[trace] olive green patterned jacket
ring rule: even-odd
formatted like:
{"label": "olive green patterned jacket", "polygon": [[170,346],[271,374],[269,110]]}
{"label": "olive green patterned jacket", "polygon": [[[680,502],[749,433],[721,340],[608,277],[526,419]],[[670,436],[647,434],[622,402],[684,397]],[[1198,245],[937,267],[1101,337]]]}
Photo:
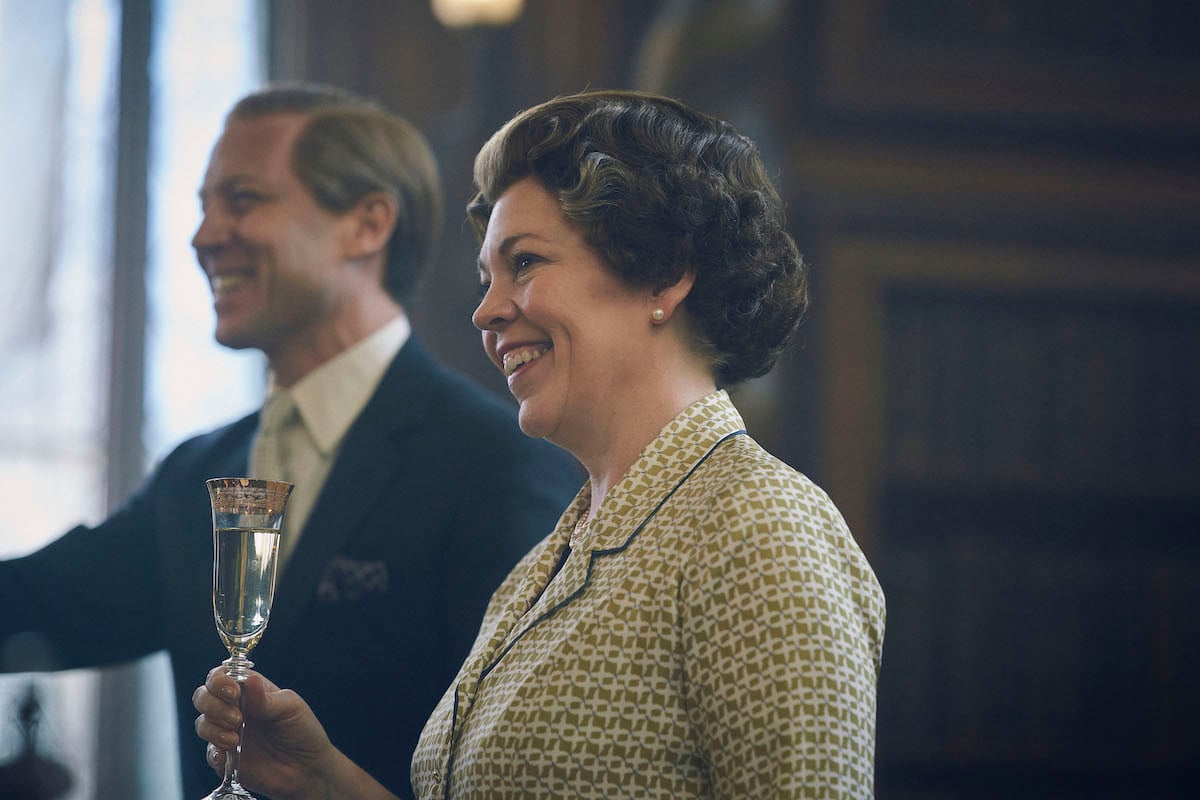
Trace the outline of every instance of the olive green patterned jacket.
{"label": "olive green patterned jacket", "polygon": [[585,485],[550,535],[521,561],[494,595],[471,653],[427,723],[413,760],[413,787],[418,798],[755,798],[867,798],[873,795],[876,688],[884,626],[884,601],[879,582],[826,493],[753,442],[725,392],[719,391],[697,402],[666,426],[604,500],[582,541],[562,559],[572,529],[591,499]]}

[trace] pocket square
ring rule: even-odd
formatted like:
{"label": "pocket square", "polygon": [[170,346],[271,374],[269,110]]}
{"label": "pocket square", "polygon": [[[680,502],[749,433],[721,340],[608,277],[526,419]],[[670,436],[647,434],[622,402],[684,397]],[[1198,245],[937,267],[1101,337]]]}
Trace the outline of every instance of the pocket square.
{"label": "pocket square", "polygon": [[356,601],[365,595],[386,593],[389,586],[389,572],[386,564],[381,561],[363,561],[337,556],[328,564],[319,581],[316,590],[318,602],[325,604]]}

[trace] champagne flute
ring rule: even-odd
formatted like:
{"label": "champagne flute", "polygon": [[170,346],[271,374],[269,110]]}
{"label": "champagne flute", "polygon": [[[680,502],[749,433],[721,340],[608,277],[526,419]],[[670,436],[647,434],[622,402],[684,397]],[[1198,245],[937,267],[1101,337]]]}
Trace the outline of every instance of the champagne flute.
{"label": "champagne flute", "polygon": [[[216,628],[231,657],[222,662],[228,674],[240,683],[246,681],[248,669],[254,664],[246,657],[261,638],[268,621],[275,588],[280,534],[285,504],[294,485],[286,482],[244,478],[218,478],[206,481],[212,505],[214,546],[212,602]],[[224,780],[205,800],[255,800],[240,784],[238,774],[241,739],[245,731],[243,720],[238,746],[227,754]]]}

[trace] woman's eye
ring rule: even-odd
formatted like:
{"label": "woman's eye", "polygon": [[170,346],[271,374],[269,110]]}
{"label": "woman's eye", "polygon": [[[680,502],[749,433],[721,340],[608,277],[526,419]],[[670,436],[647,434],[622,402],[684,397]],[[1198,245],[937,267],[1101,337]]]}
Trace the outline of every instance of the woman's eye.
{"label": "woman's eye", "polygon": [[491,285],[491,281],[484,281],[479,284],[479,298],[482,299],[485,297]]}
{"label": "woman's eye", "polygon": [[536,263],[540,260],[538,256],[527,253],[518,253],[513,256],[513,262],[517,271],[524,270]]}

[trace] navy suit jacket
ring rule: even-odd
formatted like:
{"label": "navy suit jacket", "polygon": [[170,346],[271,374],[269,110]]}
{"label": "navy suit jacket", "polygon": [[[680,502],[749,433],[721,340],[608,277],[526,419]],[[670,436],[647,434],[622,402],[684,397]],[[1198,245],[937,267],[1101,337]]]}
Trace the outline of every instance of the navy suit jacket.
{"label": "navy suit jacket", "polygon": [[[519,433],[511,406],[439,364],[412,338],[394,360],[363,412],[350,428],[285,572],[280,576],[269,626],[251,658],[278,685],[297,690],[312,707],[336,745],[394,792],[408,796],[410,757],[425,721],[468,653],[491,593],[521,556],[548,532],[579,487],[582,472],[563,451]],[[91,667],[131,660],[163,649],[169,653],[174,674],[185,798],[202,797],[216,784],[193,726],[192,691],[227,654],[215,632],[211,606],[211,517],[206,478],[244,475],[258,413],[188,441],[169,454],[131,499],[96,528],[77,527],[36,553],[0,564],[0,648],[10,635],[32,630],[45,636],[59,668]]]}

